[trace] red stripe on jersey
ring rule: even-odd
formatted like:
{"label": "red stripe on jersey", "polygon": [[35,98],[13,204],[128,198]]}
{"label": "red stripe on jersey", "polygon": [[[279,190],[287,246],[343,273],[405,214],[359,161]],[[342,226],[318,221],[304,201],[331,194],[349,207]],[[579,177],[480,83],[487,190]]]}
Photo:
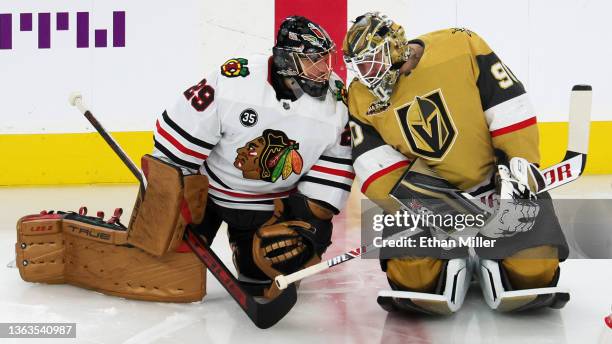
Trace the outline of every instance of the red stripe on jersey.
{"label": "red stripe on jersey", "polygon": [[391,165],[371,175],[363,184],[361,190],[361,192],[365,194],[366,191],[370,184],[376,180],[377,179],[395,170],[408,165],[411,162],[407,160],[404,160]]}
{"label": "red stripe on jersey", "polygon": [[166,131],[162,128],[159,121],[156,121],[156,125],[158,133],[168,141],[176,148],[183,153],[204,160],[209,156],[190,149],[186,147],[179,142]]}
{"label": "red stripe on jersey", "polygon": [[535,116],[520,122],[513,124],[509,126],[494,130],[490,132],[492,138],[493,137],[500,136],[509,133],[528,127],[532,125],[537,124],[537,120]]}
{"label": "red stripe on jersey", "polygon": [[334,175],[344,177],[351,179],[355,179],[355,173],[343,170],[326,167],[322,166],[314,165],[311,168],[311,170]]}
{"label": "red stripe on jersey", "polygon": [[278,198],[286,196],[296,191],[295,188],[288,191],[276,193],[256,194],[247,194],[239,193],[221,189],[209,184],[209,188],[215,190],[233,197],[242,198]]}

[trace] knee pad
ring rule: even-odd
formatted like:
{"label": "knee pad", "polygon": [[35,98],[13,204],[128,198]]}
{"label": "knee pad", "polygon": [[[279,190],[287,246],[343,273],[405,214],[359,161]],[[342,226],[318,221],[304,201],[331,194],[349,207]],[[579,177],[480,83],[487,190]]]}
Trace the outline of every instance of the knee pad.
{"label": "knee pad", "polygon": [[511,256],[504,259],[501,265],[513,290],[549,287],[553,281],[559,265],[558,253],[556,247],[546,245],[525,249],[517,252]]}
{"label": "knee pad", "polygon": [[20,274],[24,281],[56,284],[65,283],[120,297],[151,301],[192,302],[201,300],[205,294],[206,269],[199,260],[190,250],[184,253],[170,252],[161,257],[156,257],[136,247],[127,244],[127,232],[125,227],[117,224],[108,223],[101,219],[71,212],[44,213],[22,217],[17,224],[16,256]]}
{"label": "knee pad", "polygon": [[406,257],[404,258],[394,258],[386,261],[386,271],[388,279],[397,287],[403,290],[419,292],[434,292],[444,265],[444,261],[440,259],[429,257]]}

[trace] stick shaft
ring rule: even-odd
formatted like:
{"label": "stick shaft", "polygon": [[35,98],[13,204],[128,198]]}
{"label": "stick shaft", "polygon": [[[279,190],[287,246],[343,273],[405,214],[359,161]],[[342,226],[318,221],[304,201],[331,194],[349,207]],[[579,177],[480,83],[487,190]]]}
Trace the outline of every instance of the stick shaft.
{"label": "stick shaft", "polygon": [[74,104],[101,136],[109,146],[121,160],[139,182],[140,190],[143,195],[147,185],[146,179],[141,171],[116,141],[106,130],[90,111],[84,105],[80,97],[79,97],[74,100]]}

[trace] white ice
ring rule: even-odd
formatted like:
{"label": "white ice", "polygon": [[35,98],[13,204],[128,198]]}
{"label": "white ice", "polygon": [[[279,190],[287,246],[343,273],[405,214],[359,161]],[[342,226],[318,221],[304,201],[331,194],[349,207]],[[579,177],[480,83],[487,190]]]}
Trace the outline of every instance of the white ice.
{"label": "white ice", "polygon": [[[376,294],[379,289],[388,289],[386,280],[376,260],[354,260],[306,280],[301,285],[298,302],[292,311],[275,326],[265,331],[255,327],[209,272],[208,279],[208,293],[202,302],[187,304],[172,304],[125,300],[66,285],[50,285],[22,282],[17,269],[5,268],[6,263],[14,259],[15,223],[19,217],[45,209],[74,210],[86,204],[91,213],[101,209],[110,215],[115,207],[123,207],[126,211],[123,217],[126,222],[137,190],[135,186],[84,186],[80,187],[0,188],[0,322],[77,322],[77,340],[47,340],[53,343],[283,343],[445,343],[604,343],[604,336],[612,344],[612,329],[606,328],[603,319],[612,310],[612,260],[569,260],[563,263],[560,284],[571,289],[571,301],[561,310],[544,309],[524,314],[502,314],[491,311],[482,299],[478,284],[473,284],[462,309],[450,317],[404,316],[387,313],[376,304]],[[359,199],[353,196],[345,213],[337,222],[332,245],[326,256],[334,256],[359,245]],[[553,197],[612,198],[612,176],[587,176],[553,192]],[[226,234],[222,230],[212,248],[231,266]],[[42,340],[26,339],[0,339],[2,343],[38,343]]]}

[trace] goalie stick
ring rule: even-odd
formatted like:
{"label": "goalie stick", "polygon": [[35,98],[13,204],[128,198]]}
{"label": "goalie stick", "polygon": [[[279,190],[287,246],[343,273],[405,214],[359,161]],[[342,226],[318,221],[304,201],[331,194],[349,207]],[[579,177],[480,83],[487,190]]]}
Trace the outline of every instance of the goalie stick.
{"label": "goalie stick", "polygon": [[[260,302],[241,287],[238,281],[209,246],[192,230],[191,226],[187,226],[184,239],[193,252],[203,263],[239,305],[256,326],[263,329],[271,327],[284,317],[292,308],[297,300],[297,292],[295,286],[285,289],[274,299]],[[87,107],[83,104],[81,95],[77,93],[72,93],[69,99],[70,104],[77,107],[93,126],[138,180],[143,197],[146,190],[146,179],[141,171],[131,160],[116,141],[112,138]]]}
{"label": "goalie stick", "polygon": [[[545,180],[545,187],[538,192],[548,191],[575,180],[584,172],[588,150],[592,89],[591,85],[574,85],[571,92],[568,132],[568,144],[565,156],[561,162],[542,170]],[[358,257],[367,252],[378,249],[373,245],[360,246],[335,257],[288,275],[280,275],[275,278],[275,282],[279,289],[284,289],[293,283],[320,272]],[[403,237],[411,228],[388,237],[387,239],[392,240]],[[464,192],[458,192],[455,198],[471,199],[470,195]]]}

